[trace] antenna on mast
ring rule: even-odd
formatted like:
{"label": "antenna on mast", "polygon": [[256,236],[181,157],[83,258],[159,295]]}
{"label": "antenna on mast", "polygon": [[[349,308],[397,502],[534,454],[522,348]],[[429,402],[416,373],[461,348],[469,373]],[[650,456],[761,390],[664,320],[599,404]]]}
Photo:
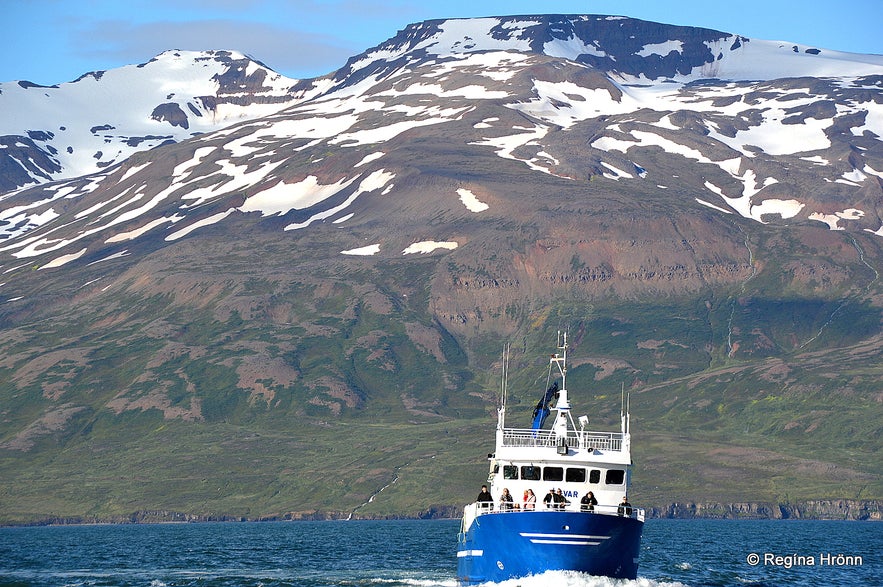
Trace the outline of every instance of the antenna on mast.
{"label": "antenna on mast", "polygon": [[621,430],[622,434],[626,434],[627,430],[626,403],[625,401],[624,386],[624,381],[621,385]]}
{"label": "antenna on mast", "polygon": [[625,432],[628,433],[630,432],[630,392],[626,397],[626,428]]}
{"label": "antenna on mast", "polygon": [[501,354],[502,369],[501,378],[501,396],[500,394],[501,401],[501,405],[505,405],[506,396],[507,376],[506,372],[507,366],[506,358],[507,352],[506,345],[504,345]]}
{"label": "antenna on mast", "polygon": [[502,367],[501,390],[501,403],[498,414],[498,427],[502,428],[504,425],[505,410],[506,406],[508,389],[508,366],[510,351],[510,344],[506,343],[503,348],[502,355]]}

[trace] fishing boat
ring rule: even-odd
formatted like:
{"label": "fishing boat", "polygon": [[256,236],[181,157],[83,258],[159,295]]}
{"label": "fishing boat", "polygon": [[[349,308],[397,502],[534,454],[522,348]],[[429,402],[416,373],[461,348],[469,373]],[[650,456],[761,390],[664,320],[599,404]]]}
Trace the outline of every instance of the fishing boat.
{"label": "fishing boat", "polygon": [[[465,506],[457,544],[458,580],[461,586],[495,582],[558,570],[574,571],[615,578],[636,579],[645,510],[630,505],[627,498],[631,474],[631,465],[628,399],[621,397],[620,432],[598,432],[587,430],[588,416],[580,416],[575,424],[566,384],[567,370],[567,334],[559,334],[556,354],[551,355],[546,390],[535,407],[530,428],[510,428],[506,426],[506,375],[508,359],[504,354],[504,374],[496,430],[495,452],[488,455],[490,466],[486,492],[481,493],[476,501]],[[545,422],[553,414],[551,426],[546,429]]]}

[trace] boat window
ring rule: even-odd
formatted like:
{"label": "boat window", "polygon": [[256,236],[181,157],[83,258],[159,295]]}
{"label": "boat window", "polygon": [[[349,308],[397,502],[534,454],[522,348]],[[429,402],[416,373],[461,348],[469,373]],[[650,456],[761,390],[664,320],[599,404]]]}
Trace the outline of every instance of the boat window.
{"label": "boat window", "polygon": [[586,481],[586,468],[567,468],[566,473],[566,481],[571,482],[577,482],[581,483]]}
{"label": "boat window", "polygon": [[589,483],[597,484],[600,483],[600,470],[596,469],[594,469],[590,471],[589,478]]}
{"label": "boat window", "polygon": [[525,480],[532,480],[536,481],[540,480],[541,472],[540,467],[532,466],[521,466],[521,478]]}
{"label": "boat window", "polygon": [[503,479],[518,479],[518,467],[514,465],[503,465]]}
{"label": "boat window", "polygon": [[624,470],[613,469],[607,471],[605,480],[607,485],[619,485],[623,484],[624,480]]}
{"label": "boat window", "polygon": [[543,470],[543,480],[548,481],[563,481],[563,467],[545,467]]}

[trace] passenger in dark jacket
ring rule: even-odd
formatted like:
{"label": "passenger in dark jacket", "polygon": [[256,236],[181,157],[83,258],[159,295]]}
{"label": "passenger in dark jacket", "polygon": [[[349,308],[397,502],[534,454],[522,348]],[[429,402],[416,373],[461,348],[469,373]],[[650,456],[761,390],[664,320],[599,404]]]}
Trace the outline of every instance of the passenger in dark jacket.
{"label": "passenger in dark jacket", "polygon": [[476,500],[480,508],[485,509],[492,509],[493,505],[493,498],[488,489],[486,485],[483,485],[479,494]]}
{"label": "passenger in dark jacket", "polygon": [[555,502],[555,507],[560,510],[564,510],[570,503],[565,497],[561,488],[558,488],[556,493],[554,494]]}
{"label": "passenger in dark jacket", "polygon": [[594,496],[593,492],[589,491],[581,500],[581,511],[594,511],[594,506],[598,505],[598,501]]}

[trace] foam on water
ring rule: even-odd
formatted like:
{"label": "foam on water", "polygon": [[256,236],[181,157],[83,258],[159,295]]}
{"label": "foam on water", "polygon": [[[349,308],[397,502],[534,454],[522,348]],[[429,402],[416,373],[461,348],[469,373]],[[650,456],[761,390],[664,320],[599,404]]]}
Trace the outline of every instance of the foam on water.
{"label": "foam on water", "polygon": [[504,581],[499,583],[492,583],[482,584],[488,587],[492,586],[503,587],[548,587],[552,584],[556,587],[687,587],[679,582],[661,582],[639,576],[636,580],[613,579],[606,577],[594,576],[571,571],[549,571],[538,575]]}

